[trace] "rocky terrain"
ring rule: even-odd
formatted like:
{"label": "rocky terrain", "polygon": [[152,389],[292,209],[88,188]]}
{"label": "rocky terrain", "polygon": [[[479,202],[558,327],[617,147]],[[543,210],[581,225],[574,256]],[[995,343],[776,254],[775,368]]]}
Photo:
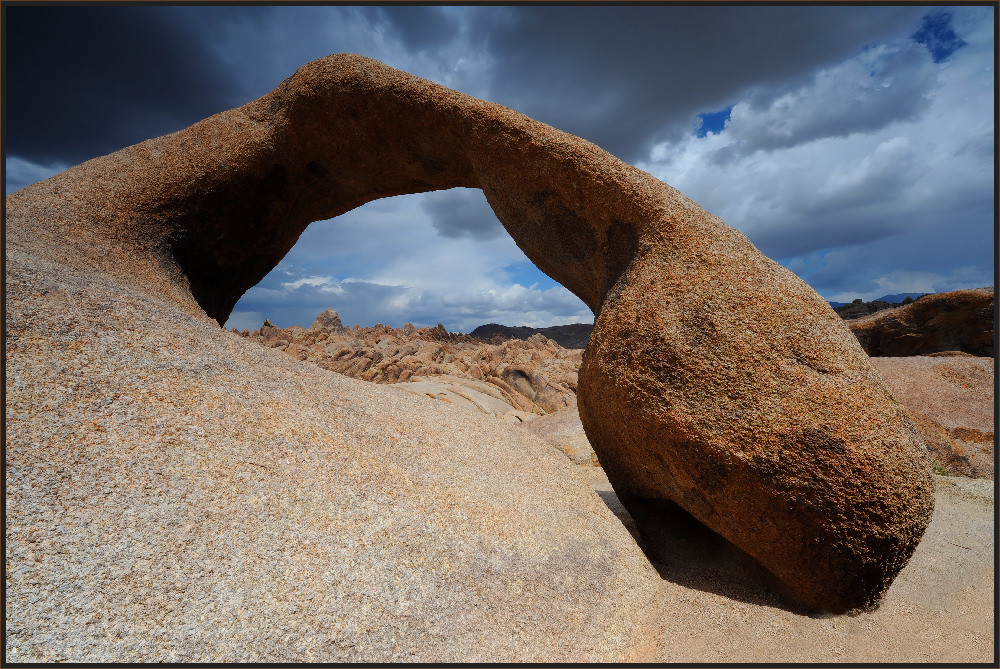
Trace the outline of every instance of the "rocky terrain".
{"label": "rocky terrain", "polygon": [[[333,308],[321,313],[307,330],[299,326],[279,329],[266,320],[261,329],[237,333],[270,348],[282,350],[296,358],[355,378],[382,383],[406,383],[399,388],[510,420],[528,424],[524,427],[566,454],[575,464],[601,465],[588,440],[576,408],[576,390],[582,351],[565,349],[535,331],[526,340],[504,339],[496,329],[492,345],[475,336],[447,332],[441,324],[434,328],[414,328],[411,324],[397,329],[384,326],[345,328]],[[896,398],[909,410],[938,473],[993,480],[993,358],[976,358],[958,351],[906,358],[882,357],[872,361]],[[947,305],[946,300],[933,300],[930,304]]]}
{"label": "rocky terrain", "polygon": [[[843,324],[815,292],[676,190],[576,137],[359,56],[339,54],[308,64],[262,98],[169,135],[96,158],[6,197],[5,481],[6,507],[5,657],[7,661],[383,662],[406,661],[616,662],[690,659],[991,661],[992,646],[992,488],[933,478],[917,429]],[[384,195],[477,185],[526,255],[593,307],[597,318],[576,385],[581,419],[604,468],[578,467],[526,429],[472,409],[324,370],[220,328],[238,298],[281,259],[307,225]]]}
{"label": "rocky terrain", "polygon": [[905,306],[914,302],[916,298],[911,297],[907,297],[898,302],[893,302],[881,299],[866,302],[859,298],[850,303],[845,304],[841,306],[834,306],[834,311],[845,320],[855,319],[888,309]]}
{"label": "rocky terrain", "polygon": [[656,573],[621,523],[554,449],[494,417],[382,385],[363,382],[298,361],[283,352],[260,346],[106,275],[57,262],[20,217],[7,243],[6,438],[6,661],[140,662],[445,661],[635,659],[648,632],[657,588]]}
{"label": "rocky terrain", "polygon": [[874,358],[873,362],[897,398],[908,408],[921,432],[924,442],[936,464],[937,471],[977,478],[994,479],[994,423],[995,411],[994,380],[994,359],[960,354]]}
{"label": "rocky terrain", "polygon": [[996,308],[994,287],[954,291],[925,296],[905,306],[882,311],[847,322],[864,349],[870,356],[909,356],[942,352],[957,351],[979,356],[995,356],[994,327]]}
{"label": "rocky terrain", "polygon": [[485,412],[519,421],[576,405],[576,390],[581,350],[567,350],[536,333],[524,341],[510,340],[490,345],[470,335],[448,333],[442,324],[432,328],[415,328],[410,324],[398,329],[385,326],[343,328],[338,313],[328,308],[307,330],[298,325],[280,330],[268,321],[258,330],[241,332],[243,336],[269,347],[282,350],[300,360],[359,379],[381,383],[409,382],[402,388],[423,393],[453,402],[471,402]]}

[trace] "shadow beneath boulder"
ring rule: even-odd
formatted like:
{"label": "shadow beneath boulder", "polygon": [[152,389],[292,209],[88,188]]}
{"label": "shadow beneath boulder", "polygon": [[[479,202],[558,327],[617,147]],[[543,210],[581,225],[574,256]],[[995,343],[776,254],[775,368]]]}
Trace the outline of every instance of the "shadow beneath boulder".
{"label": "shadow beneath boulder", "polygon": [[824,616],[797,602],[777,579],[751,556],[702,524],[678,505],[668,502],[637,502],[632,504],[639,521],[626,508],[613,490],[595,490],[606,505],[621,521],[663,579],[685,587],[756,605],[777,608],[802,616]]}

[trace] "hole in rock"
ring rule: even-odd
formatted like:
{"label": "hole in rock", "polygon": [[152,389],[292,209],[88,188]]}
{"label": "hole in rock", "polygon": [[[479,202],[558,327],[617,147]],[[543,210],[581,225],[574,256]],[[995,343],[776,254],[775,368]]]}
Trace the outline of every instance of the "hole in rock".
{"label": "hole in rock", "polygon": [[432,327],[441,322],[451,332],[468,332],[486,323],[538,327],[594,321],[592,312],[578,297],[539,270],[521,250],[500,223],[480,189],[458,188],[378,199],[331,219],[315,222],[308,226],[290,251],[272,271],[239,299],[224,327],[256,330],[267,317],[278,327],[309,326],[317,314],[330,307],[338,311],[344,326],[384,324],[399,328],[409,321],[418,327]]}

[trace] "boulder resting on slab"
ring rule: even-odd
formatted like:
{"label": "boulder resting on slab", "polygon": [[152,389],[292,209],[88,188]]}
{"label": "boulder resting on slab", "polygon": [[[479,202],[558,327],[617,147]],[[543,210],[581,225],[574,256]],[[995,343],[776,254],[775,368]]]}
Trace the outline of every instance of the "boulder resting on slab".
{"label": "boulder resting on slab", "polygon": [[35,244],[50,243],[61,264],[99,273],[192,315],[224,323],[240,296],[280,261],[310,222],[339,215],[376,198],[462,186],[481,188],[500,221],[535,265],[580,297],[595,312],[595,325],[579,376],[579,411],[585,430],[615,489],[627,507],[674,503],[757,559],[807,605],[841,612],[875,602],[908,560],[931,517],[933,498],[928,462],[913,421],[889,393],[856,340],[825,301],[792,273],[765,257],[742,235],[673,188],[592,144],[496,104],[481,101],[360,56],[343,54],[312,61],[261,98],[173,133],[94,159],[8,197],[7,206],[15,221],[46,221],[33,230]]}

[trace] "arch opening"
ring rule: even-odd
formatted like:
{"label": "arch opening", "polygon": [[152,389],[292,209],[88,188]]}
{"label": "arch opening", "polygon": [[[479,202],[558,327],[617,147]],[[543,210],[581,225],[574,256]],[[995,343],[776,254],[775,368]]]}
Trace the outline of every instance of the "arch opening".
{"label": "arch opening", "polygon": [[268,274],[239,299],[224,327],[254,331],[266,318],[280,328],[298,324],[307,327],[318,314],[329,307],[337,311],[345,324],[403,326],[407,321],[421,328],[443,323],[449,332],[468,332],[485,323],[537,327],[593,322],[593,313],[579,299],[532,264],[498,220],[479,189],[457,188],[448,190],[381,198],[331,219],[310,223],[285,257]]}
{"label": "arch opening", "polygon": [[[536,267],[582,299],[596,314],[605,295],[635,253],[648,218],[647,207],[622,185],[637,183],[637,175],[653,179],[590,144],[500,106],[478,100],[397,71],[360,56],[342,55],[308,63],[267,95],[240,108],[219,114],[174,135],[168,160],[160,153],[144,157],[163,179],[142,197],[143,216],[153,220],[154,244],[174,260],[189,283],[192,296],[209,316],[224,324],[241,295],[276,266],[311,222],[333,218],[379,198],[464,187],[481,189],[497,217]],[[664,184],[652,179],[645,197],[660,198]]]}

